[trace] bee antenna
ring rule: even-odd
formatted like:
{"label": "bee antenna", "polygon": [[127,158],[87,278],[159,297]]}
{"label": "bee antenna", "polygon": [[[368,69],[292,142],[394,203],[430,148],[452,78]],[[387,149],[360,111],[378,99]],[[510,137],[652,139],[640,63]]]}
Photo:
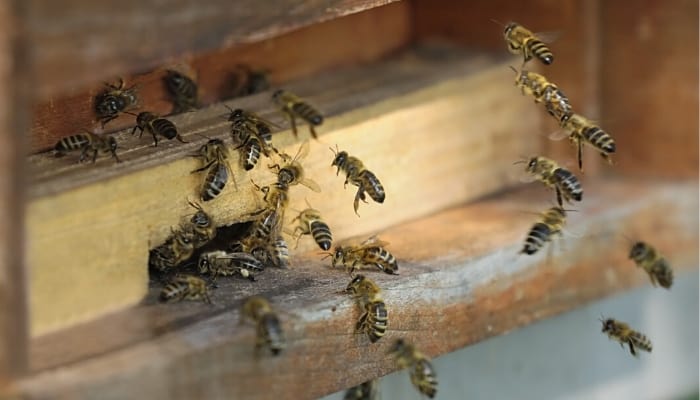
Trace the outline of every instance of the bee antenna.
{"label": "bee antenna", "polygon": [[514,161],[513,165],[521,164],[525,164],[527,162],[524,160],[520,160],[515,162]]}
{"label": "bee antenna", "polygon": [[490,21],[496,23],[496,24],[501,26],[503,27],[506,25],[504,24],[499,21],[495,19],[491,18]]}
{"label": "bee antenna", "polygon": [[329,252],[322,252],[317,254],[322,255],[326,254],[325,255],[325,256],[320,259],[323,260],[324,260],[330,257],[333,257],[333,253]]}
{"label": "bee antenna", "polygon": [[519,74],[519,71],[511,65],[509,65],[509,67],[516,75]]}
{"label": "bee antenna", "polygon": [[134,112],[126,111],[121,111],[124,113],[138,117],[138,114],[132,113]]}
{"label": "bee antenna", "polygon": [[313,208],[310,203],[309,204],[308,198],[305,197],[305,203],[307,204],[308,208]]}
{"label": "bee antenna", "polygon": [[[328,148],[333,152],[334,156],[338,154],[338,152],[331,147]],[[336,145],[336,149],[338,149],[337,144]]]}

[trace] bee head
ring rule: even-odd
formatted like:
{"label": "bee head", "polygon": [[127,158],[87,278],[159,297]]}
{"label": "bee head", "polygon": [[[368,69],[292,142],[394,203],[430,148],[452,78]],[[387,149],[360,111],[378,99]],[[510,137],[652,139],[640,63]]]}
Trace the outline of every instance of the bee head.
{"label": "bee head", "polygon": [[611,318],[604,319],[602,316],[599,320],[601,321],[602,325],[602,329],[601,331],[605,333],[610,332],[614,330],[614,320]]}
{"label": "bee head", "polygon": [[244,112],[242,109],[238,108],[236,109],[231,111],[230,115],[229,116],[228,121],[232,121],[231,122],[239,120],[244,117]]}
{"label": "bee head", "polygon": [[348,285],[345,292],[349,292],[356,293],[358,288],[365,278],[363,275],[356,275],[351,281]]}
{"label": "bee head", "polygon": [[511,22],[507,24],[504,29],[504,34],[505,36],[509,36],[510,34],[517,25],[517,23],[513,22]]}
{"label": "bee head", "polygon": [[331,151],[333,151],[335,157],[331,165],[332,166],[336,166],[340,167],[346,163],[348,157],[348,153],[345,151],[336,151],[337,149],[337,145],[335,150],[334,151],[331,147]]}
{"label": "bee head", "polygon": [[630,251],[629,256],[630,259],[640,259],[644,257],[647,251],[647,245],[643,242],[639,242],[639,241],[634,243]]}
{"label": "bee head", "polygon": [[115,152],[117,148],[117,142],[115,137],[111,136],[108,139],[108,145],[109,149],[111,152]]}
{"label": "bee head", "polygon": [[278,101],[283,94],[285,90],[279,89],[275,91],[272,96],[273,101]]}
{"label": "bee head", "polygon": [[210,264],[205,254],[201,254],[200,257],[198,265],[199,272],[200,274],[204,274],[208,272],[209,270]]}

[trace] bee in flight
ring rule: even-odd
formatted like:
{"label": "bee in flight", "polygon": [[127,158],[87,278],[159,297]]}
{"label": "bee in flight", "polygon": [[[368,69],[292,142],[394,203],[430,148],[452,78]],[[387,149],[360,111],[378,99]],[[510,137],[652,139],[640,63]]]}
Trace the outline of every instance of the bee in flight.
{"label": "bee in flight", "polygon": [[316,182],[309,178],[305,178],[304,170],[300,162],[309,154],[309,142],[305,141],[300,146],[296,155],[292,158],[285,153],[281,153],[280,156],[282,163],[269,166],[270,169],[276,171],[279,182],[287,186],[291,186],[301,184],[316,192],[321,192],[320,186]]}
{"label": "bee in flight", "polygon": [[390,348],[388,353],[395,356],[400,369],[409,368],[410,379],[415,388],[421,393],[432,399],[437,391],[437,379],[435,371],[429,359],[418,351],[414,346],[406,342],[402,339],[397,339],[395,343]]}
{"label": "bee in flight", "polygon": [[166,302],[175,302],[185,300],[203,301],[207,303],[211,304],[211,300],[209,296],[209,290],[207,284],[203,279],[190,275],[176,275],[173,280],[164,286],[160,294],[161,301]]}
{"label": "bee in flight", "polygon": [[350,388],[346,391],[344,395],[343,400],[379,400],[378,388],[379,384],[377,379],[372,379]]}
{"label": "bee in flight", "polygon": [[575,201],[581,201],[583,192],[579,179],[569,171],[559,166],[555,161],[538,155],[527,160],[516,161],[514,164],[518,164],[523,163],[527,164],[525,171],[530,174],[533,179],[538,180],[550,188],[554,189],[556,193],[557,204],[562,208],[564,199],[568,202]]}
{"label": "bee in flight", "polygon": [[344,265],[350,274],[352,275],[354,271],[365,265],[374,265],[380,270],[388,274],[398,274],[398,264],[396,258],[388,251],[384,247],[389,243],[379,240],[375,235],[358,245],[349,244],[336,246],[334,252],[328,253],[326,257],[332,257],[332,267],[334,268],[338,265]]}
{"label": "bee in flight", "polygon": [[193,241],[194,248],[200,248],[216,237],[216,227],[212,218],[206,213],[201,205],[190,201],[189,204],[197,210],[192,216],[189,221],[194,238]]}
{"label": "bee in flight", "polygon": [[113,136],[105,135],[97,135],[84,129],[84,133],[68,136],[63,138],[55,145],[54,149],[56,157],[62,157],[68,152],[81,150],[79,161],[81,163],[88,157],[88,153],[92,151],[92,162],[95,163],[98,153],[110,153],[113,158],[119,163],[120,161],[116,153],[117,145],[117,141]]}
{"label": "bee in flight", "polygon": [[232,98],[247,96],[255,94],[269,89],[270,87],[267,77],[267,72],[263,70],[253,70],[249,65],[239,64],[234,67],[234,71],[231,75],[231,81],[232,91],[231,89]]}
{"label": "bee in flight", "polygon": [[105,83],[106,90],[95,97],[95,111],[97,116],[103,127],[112,120],[118,117],[119,113],[134,108],[138,106],[138,99],[135,85],[125,89],[124,80],[119,77],[119,83],[116,85]]}
{"label": "bee in flight", "polygon": [[159,272],[163,272],[173,268],[181,264],[193,255],[195,248],[194,243],[195,239],[195,235],[191,230],[185,229],[181,229],[176,231],[172,231],[171,236],[162,244],[149,252],[149,266],[153,269]]}
{"label": "bee in flight", "polygon": [[605,319],[601,318],[600,320],[602,324],[602,332],[607,334],[610,338],[619,342],[621,346],[628,345],[631,354],[636,357],[638,355],[637,350],[652,352],[652,345],[650,340],[644,335],[630,328],[628,324],[609,318]]}
{"label": "bee in flight", "polygon": [[269,158],[272,152],[278,153],[278,151],[272,144],[272,127],[278,127],[278,126],[252,112],[241,109],[232,109],[226,106],[229,110],[228,121],[231,122],[231,133],[233,140],[237,145],[236,149],[240,150],[242,166],[246,170],[252,170],[258,162],[261,153]]}
{"label": "bee in flight", "polygon": [[273,93],[272,99],[273,101],[289,119],[293,134],[297,137],[296,118],[300,118],[308,123],[310,132],[313,138],[317,140],[317,134],[315,131],[314,127],[319,126],[323,123],[324,118],[318,111],[300,98],[290,92],[283,90],[278,90]]}
{"label": "bee in flight", "polygon": [[544,39],[539,38],[538,35],[543,36],[539,34],[535,34],[518,23],[512,22],[505,26],[504,33],[504,37],[508,46],[508,50],[513,54],[522,54],[523,58],[523,65],[534,57],[546,65],[549,65],[555,60],[552,52],[544,42]]}
{"label": "bee in flight", "polygon": [[292,223],[298,220],[299,222],[297,226],[290,233],[292,236],[297,238],[297,244],[302,235],[311,235],[319,247],[323,250],[329,250],[332,244],[332,235],[330,229],[326,223],[322,220],[320,211],[313,209],[309,204],[309,208],[302,211],[292,220]]}
{"label": "bee in flight", "polygon": [[573,112],[572,107],[566,95],[554,84],[550,82],[542,75],[537,73],[524,70],[519,72],[511,66],[510,68],[516,73],[515,85],[520,89],[522,93],[532,96],[536,103],[544,103],[546,111],[559,121],[570,116]]}
{"label": "bee in flight", "polygon": [[260,296],[252,296],[245,301],[241,311],[242,318],[246,318],[251,320],[256,323],[257,328],[256,353],[262,346],[267,346],[273,355],[277,355],[285,348],[285,340],[280,321],[277,315],[273,310],[269,302],[264,298]]}
{"label": "bee in flight", "polygon": [[574,113],[561,117],[560,124],[563,130],[550,136],[552,139],[557,140],[567,137],[577,148],[577,157],[579,170],[583,171],[582,150],[583,145],[587,144],[596,149],[600,154],[608,163],[612,164],[611,154],[615,153],[616,149],[616,145],[613,138],[594,123],[581,115]]}
{"label": "bee in flight", "polygon": [[530,255],[534,254],[544,247],[546,243],[551,241],[553,235],[561,235],[563,227],[566,221],[566,210],[560,207],[551,207],[542,214],[539,222],[535,223],[529,232],[523,248],[520,253]]}
{"label": "bee in flight", "polygon": [[344,184],[345,188],[349,182],[358,188],[353,204],[355,213],[359,216],[357,211],[359,206],[359,201],[367,202],[365,192],[373,200],[379,203],[383,203],[386,196],[383,186],[374,173],[365,168],[364,165],[358,158],[351,156],[345,151],[338,151],[336,145],[336,150],[330,149],[334,154],[334,159],[331,166],[337,166],[337,176],[342,169],[346,174],[346,178]]}
{"label": "bee in flight", "polygon": [[262,271],[264,268],[261,262],[250,254],[242,252],[231,253],[220,250],[201,253],[198,264],[199,274],[212,274],[212,282],[219,276],[232,276],[237,275],[255,282],[255,278],[250,271]]}
{"label": "bee in flight", "polygon": [[195,173],[208,170],[200,192],[200,196],[203,201],[209,201],[217,197],[223,190],[230,175],[235,187],[236,185],[235,179],[227,160],[228,156],[226,147],[223,141],[219,139],[210,139],[207,143],[201,146],[199,150],[193,157],[197,157],[202,159],[204,166],[191,172]]}
{"label": "bee in flight", "polygon": [[199,107],[198,90],[198,85],[189,77],[175,70],[167,70],[164,79],[166,87],[173,101],[173,113],[179,113],[194,110]]}
{"label": "bee in flight", "polygon": [[637,266],[643,268],[649,276],[653,286],[659,285],[664,288],[669,289],[673,283],[673,272],[668,262],[656,249],[644,242],[639,241],[633,244],[628,257],[633,260]]}
{"label": "bee in flight", "polygon": [[180,136],[174,123],[167,119],[150,112],[142,112],[137,115],[129,112],[126,113],[136,116],[136,125],[131,132],[132,136],[137,130],[140,130],[140,138],[143,134],[145,130],[152,135],[155,147],[158,143],[158,135],[170,140],[175,139],[182,143],[189,143]]}
{"label": "bee in flight", "polygon": [[289,203],[289,186],[282,182],[278,181],[266,186],[261,187],[251,181],[255,189],[263,193],[263,200],[268,208],[275,208],[280,214],[281,219]]}
{"label": "bee in flight", "polygon": [[355,328],[355,332],[364,332],[368,335],[370,342],[374,343],[383,337],[387,329],[388,319],[388,315],[385,304],[381,296],[381,290],[374,282],[362,275],[357,275],[351,281],[346,288],[346,292],[350,293],[356,300],[363,313],[357,322]]}

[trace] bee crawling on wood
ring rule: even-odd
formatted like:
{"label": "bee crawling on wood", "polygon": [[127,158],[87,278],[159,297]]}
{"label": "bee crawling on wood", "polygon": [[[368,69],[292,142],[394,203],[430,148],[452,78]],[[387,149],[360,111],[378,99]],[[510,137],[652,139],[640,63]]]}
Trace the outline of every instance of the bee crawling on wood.
{"label": "bee crawling on wood", "polygon": [[653,286],[659,285],[669,290],[673,283],[673,270],[668,262],[656,249],[644,242],[638,241],[633,244],[628,257],[633,260],[637,266],[643,268],[648,274]]}
{"label": "bee crawling on wood", "polygon": [[220,251],[203,252],[200,256],[198,264],[199,274],[212,274],[212,282],[219,276],[231,276],[238,275],[251,281],[256,281],[252,271],[262,271],[264,268],[261,262],[250,254],[242,252],[232,253],[218,250]]}
{"label": "bee crawling on wood", "polygon": [[357,275],[351,281],[346,288],[346,292],[351,293],[356,300],[363,313],[356,324],[355,332],[365,332],[373,344],[383,337],[387,329],[388,319],[388,315],[385,304],[381,296],[381,290],[374,282],[362,275]]}
{"label": "bee crawling on wood", "polygon": [[142,112],[138,114],[127,112],[129,114],[136,116],[136,124],[131,132],[132,136],[137,130],[140,130],[139,138],[146,131],[152,135],[154,142],[154,147],[158,145],[158,135],[170,140],[175,139],[182,143],[189,143],[180,136],[174,123],[167,119],[150,112]]}
{"label": "bee crawling on wood", "polygon": [[379,240],[376,236],[372,236],[358,245],[349,244],[336,246],[333,252],[326,253],[326,257],[332,257],[332,267],[334,268],[338,265],[344,265],[350,274],[352,275],[354,271],[361,268],[365,265],[374,265],[380,270],[388,274],[398,274],[398,264],[396,258],[388,251],[384,247],[389,243]]}
{"label": "bee crawling on wood", "polygon": [[173,100],[173,113],[179,113],[194,110],[199,107],[198,86],[191,78],[175,70],[167,70],[164,80],[167,89]]}
{"label": "bee crawling on wood", "polygon": [[314,127],[319,126],[323,123],[324,118],[318,111],[300,98],[290,92],[283,90],[278,90],[273,93],[272,100],[288,118],[294,135],[297,136],[296,118],[300,118],[308,123],[310,132],[313,138],[318,139]]}
{"label": "bee crawling on wood", "polygon": [[216,236],[216,226],[211,216],[207,213],[206,213],[201,205],[190,201],[189,204],[197,210],[191,217],[188,222],[190,225],[193,236],[193,246],[198,249],[215,238]]}
{"label": "bee crawling on wood", "polygon": [[207,284],[203,279],[190,275],[176,275],[173,280],[164,286],[161,292],[160,297],[161,301],[166,302],[175,302],[183,300],[189,300],[202,301],[211,304],[211,300],[209,296],[209,290]]}
{"label": "bee crawling on wood", "polygon": [[637,350],[652,352],[652,345],[650,340],[644,335],[630,328],[628,324],[609,318],[605,319],[601,317],[602,328],[602,332],[607,334],[610,338],[619,342],[621,346],[628,345],[631,354],[636,357],[638,355]]}
{"label": "bee crawling on wood", "polygon": [[251,170],[257,165],[261,153],[269,158],[272,152],[278,153],[277,149],[272,145],[272,127],[278,126],[252,112],[241,109],[232,109],[226,106],[229,110],[228,121],[231,122],[231,133],[233,140],[241,154],[241,161],[245,170]]}
{"label": "bee crawling on wood", "polygon": [[195,234],[189,229],[180,229],[176,231],[171,229],[171,236],[166,239],[165,243],[149,251],[149,266],[153,269],[159,272],[166,272],[181,264],[192,256],[195,250]]}
{"label": "bee crawling on wood", "polygon": [[92,152],[92,162],[95,163],[98,153],[108,153],[119,163],[120,161],[116,153],[117,145],[116,139],[112,136],[104,134],[100,135],[84,130],[84,133],[68,136],[63,138],[55,145],[54,149],[56,157],[62,157],[68,152],[80,150],[81,154],[79,160],[80,164],[87,159],[89,152]]}
{"label": "bee crawling on wood", "polygon": [[119,113],[134,108],[138,106],[138,99],[135,85],[125,89],[124,80],[119,77],[119,83],[116,85],[105,83],[106,90],[96,96],[94,101],[96,114],[103,127],[112,120],[118,117]]}
{"label": "bee crawling on wood", "polygon": [[342,169],[346,174],[346,178],[344,184],[345,188],[349,182],[358,188],[353,205],[355,213],[359,216],[357,211],[359,206],[359,200],[366,202],[366,193],[373,200],[379,203],[383,203],[386,197],[384,189],[381,183],[374,173],[365,168],[363,163],[357,158],[349,155],[346,151],[338,151],[337,146],[335,150],[331,147],[334,157],[331,166],[337,166],[337,176]]}
{"label": "bee crawling on wood", "polygon": [[235,186],[237,185],[231,169],[228,163],[228,154],[225,143],[220,139],[210,139],[207,143],[201,146],[198,152],[191,156],[201,158],[204,165],[200,168],[190,172],[195,173],[207,170],[207,172],[200,192],[200,196],[203,201],[209,201],[217,197],[223,190],[230,176]]}
{"label": "bee crawling on wood", "polygon": [[263,347],[268,347],[273,355],[278,355],[285,347],[285,340],[281,324],[279,318],[272,308],[268,300],[260,296],[252,296],[246,300],[242,307],[241,316],[241,323],[245,319],[249,319],[256,323],[257,331],[257,336],[255,349],[256,353]]}
{"label": "bee crawling on wood", "polygon": [[409,368],[410,379],[415,388],[421,393],[430,398],[434,397],[436,393],[438,383],[435,371],[429,359],[421,353],[412,345],[406,342],[402,339],[397,339],[388,352],[396,357],[397,363],[400,369]]}

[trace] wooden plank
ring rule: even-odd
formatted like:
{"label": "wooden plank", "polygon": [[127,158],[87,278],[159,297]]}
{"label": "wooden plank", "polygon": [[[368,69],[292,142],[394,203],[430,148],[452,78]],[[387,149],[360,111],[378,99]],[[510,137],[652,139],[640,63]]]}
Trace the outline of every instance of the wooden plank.
{"label": "wooden plank", "polygon": [[[408,2],[398,2],[393,4],[307,27],[254,43],[223,48],[198,54],[192,54],[166,60],[170,67],[179,68],[197,77],[202,105],[207,105],[232,98],[231,75],[238,64],[246,64],[261,70],[268,70],[271,84],[276,85],[311,76],[325,70],[373,62],[407,45],[410,39],[410,10]],[[29,150],[34,153],[52,148],[62,137],[73,134],[83,127],[101,129],[95,120],[93,98],[104,89],[100,81],[88,81],[87,87],[75,86],[35,105]],[[151,71],[125,77],[126,83],[138,85],[142,108],[163,115],[169,114],[173,108],[163,82],[165,68],[158,67]],[[124,115],[107,124],[106,131],[115,131],[134,125],[134,116]],[[110,76],[100,76],[104,79],[114,79]],[[349,35],[356,39],[348,42]]]}
{"label": "wooden plank", "polygon": [[26,300],[25,273],[22,250],[24,246],[24,203],[25,161],[23,155],[24,140],[21,133],[26,130],[28,123],[28,115],[27,111],[29,82],[25,37],[21,33],[21,18],[22,8],[19,2],[4,0],[0,2],[0,216],[2,222],[0,229],[0,396],[4,396],[4,390],[9,380],[22,374],[27,369],[27,342],[28,334]]}
{"label": "wooden plank", "polygon": [[[319,183],[324,192],[316,194],[300,186],[291,189],[291,209],[305,209],[305,198],[320,210],[338,237],[345,237],[378,229],[497,191],[514,182],[512,162],[524,154],[537,152],[537,143],[530,139],[538,122],[536,113],[525,113],[522,106],[509,103],[511,92],[508,69],[491,57],[461,53],[450,50],[417,50],[387,62],[341,71],[290,84],[288,88],[308,99],[328,117],[320,129],[320,139],[311,143],[311,153],[304,162],[307,174]],[[140,141],[123,132],[117,137],[127,150],[120,152],[121,165],[107,159],[94,165],[77,165],[74,160],[37,155],[30,159],[37,170],[28,211],[29,261],[33,271],[31,286],[32,335],[41,334],[138,301],[145,293],[147,250],[162,242],[190,209],[186,198],[196,199],[202,176],[189,174],[199,164],[187,155],[204,142],[200,134],[227,139],[228,124],[220,117],[225,110],[221,105],[173,118],[191,144],[163,143],[155,151],[147,138]],[[361,205],[359,219],[352,211],[354,191],[342,188],[343,179],[330,166],[333,156],[328,147],[336,145],[363,160],[378,176],[387,191],[386,203]],[[236,167],[237,192],[232,185],[206,207],[220,226],[242,221],[262,204],[249,179],[265,185],[277,178],[263,166],[247,173]],[[228,104],[258,111],[285,126],[286,122],[269,108],[269,92]],[[298,147],[289,130],[274,134],[272,142],[292,155]],[[59,295],[50,288],[69,284],[74,290]],[[309,137],[305,127],[301,126],[300,137]],[[300,249],[309,248],[310,243],[302,241]],[[236,154],[230,164],[239,166]],[[81,252],[75,252],[75,243],[80,243]]]}
{"label": "wooden plank", "polygon": [[[668,2],[641,1],[632,10],[616,2],[603,2],[602,13],[603,44],[602,56],[605,61],[602,74],[602,102],[603,118],[614,122],[619,138],[620,154],[618,168],[626,173],[641,176],[672,177],[698,177],[698,121],[696,117],[699,108],[698,85],[698,2],[690,0],[676,0]],[[624,18],[629,22],[621,26],[618,18]]]}
{"label": "wooden plank", "polygon": [[135,73],[153,68],[172,58],[240,44],[264,40],[306,26],[390,3],[394,0],[343,0],[321,1],[279,0],[260,2],[256,0],[235,1],[216,0],[205,3],[189,0],[146,1],[140,0],[117,0],[95,2],[82,0],[72,0],[59,3],[31,0],[27,5],[29,12],[28,25],[37,80],[37,93],[44,98],[117,75]]}
{"label": "wooden plank", "polygon": [[[548,206],[550,198],[540,187],[514,191],[383,230],[380,236],[391,243],[389,248],[399,259],[401,276],[368,271],[368,275],[382,287],[389,312],[389,329],[385,338],[371,345],[365,337],[352,335],[358,313],[350,297],[341,293],[350,278],[341,270],[332,270],[312,252],[293,260],[291,270],[266,270],[255,283],[240,280],[222,281],[213,295],[214,306],[194,303],[171,305],[149,304],[66,331],[33,340],[32,367],[36,374],[20,384],[26,398],[130,398],[136,396],[155,398],[212,398],[226,396],[238,398],[315,398],[396,370],[395,363],[385,352],[391,340],[402,337],[414,342],[429,356],[434,357],[629,288],[650,284],[647,275],[629,261],[626,235],[650,241],[668,256],[679,280],[695,275],[683,273],[698,268],[697,229],[698,205],[696,181],[665,183],[649,181],[589,180],[586,201],[570,216],[568,228],[582,237],[567,236],[557,244],[549,260],[544,251],[532,258],[517,254],[535,217],[526,213]],[[240,300],[255,292],[270,297],[280,313],[289,345],[279,357],[253,357],[254,328],[238,324]],[[86,349],[85,336],[105,345]],[[592,318],[590,329],[599,331],[599,322]],[[147,303],[151,303],[157,293],[152,293]]]}

